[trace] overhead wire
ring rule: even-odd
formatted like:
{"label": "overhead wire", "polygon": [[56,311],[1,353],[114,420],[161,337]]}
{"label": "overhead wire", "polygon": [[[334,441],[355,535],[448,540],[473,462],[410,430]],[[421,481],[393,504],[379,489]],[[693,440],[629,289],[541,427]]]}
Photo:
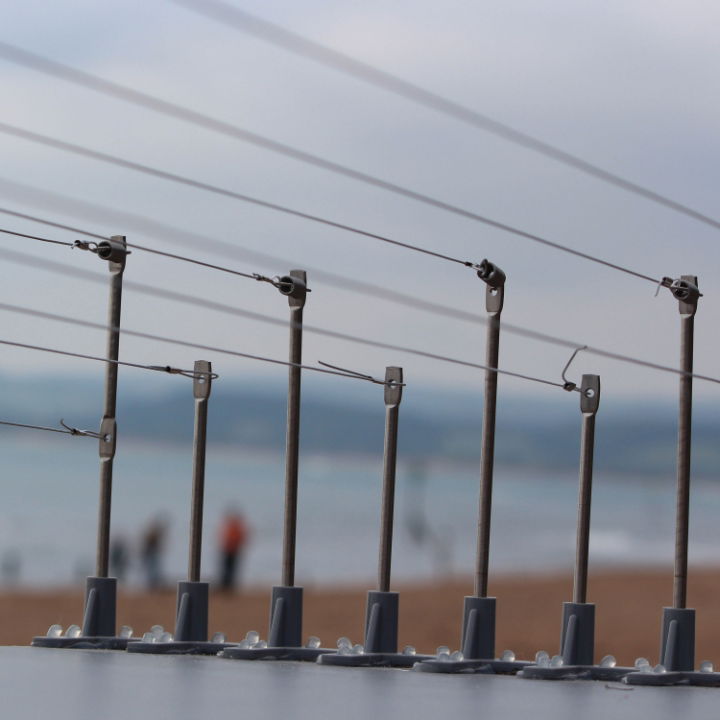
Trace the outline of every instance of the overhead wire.
{"label": "overhead wire", "polygon": [[[124,328],[115,328],[125,335],[213,352],[286,366],[297,367],[306,370],[356,379],[368,380],[378,384],[387,384],[370,376],[350,372],[340,371],[285,361],[193,342]],[[304,326],[304,330],[384,349],[390,349],[454,364],[493,372],[564,389],[565,384],[524,374],[418,350],[329,331]],[[0,302],[0,311],[8,311],[54,321],[65,322],[93,329],[107,330],[108,326],[94,322]],[[0,340],[0,344],[10,345],[32,349],[42,349],[10,341]],[[277,324],[287,325],[286,322],[268,318]],[[62,351],[58,354],[73,355]]]}
{"label": "overhead wire", "polygon": [[63,424],[64,428],[59,428],[14,422],[0,420],[0,425],[21,428],[38,430],[71,435],[76,436],[90,437],[97,438],[97,434],[89,431],[83,431],[68,427]]}
{"label": "overhead wire", "polygon": [[[607,350],[576,341],[571,341],[541,332],[508,323],[503,323],[503,331],[571,349],[583,346],[585,352],[614,360],[719,384],[720,379],[696,373],[689,373],[679,369]],[[287,321],[260,313],[236,307],[188,294],[125,280],[123,286],[143,294],[179,302],[272,325],[288,327]],[[481,369],[488,369],[525,378],[529,377],[454,358],[396,344],[356,336],[351,334],[310,325],[302,324],[305,332],[378,348],[406,353],[439,361]],[[105,283],[105,278],[100,274],[6,249],[3,254],[7,260],[26,266],[74,276],[94,282]],[[540,382],[564,388],[564,383],[558,383],[532,378]],[[478,318],[482,325],[487,323],[486,318]],[[289,326],[296,326],[291,321]]]}
{"label": "overhead wire", "polygon": [[367,63],[219,0],[173,0],[178,4],[288,51],[350,76],[494,135],[599,180],[686,216],[716,229],[720,229],[720,221],[682,203],[621,176],[498,120]]}
{"label": "overhead wire", "polygon": [[51,239],[34,235],[27,234],[14,231],[8,229],[0,228],[0,233],[34,240],[52,244],[63,245],[72,247],[73,243]]}
{"label": "overhead wire", "polygon": [[[286,267],[302,264],[305,269],[313,275],[313,280],[347,291],[360,293],[408,307],[467,322],[478,323],[478,316],[472,313],[410,295],[376,284],[334,273],[311,266],[253,250],[237,244],[211,237],[190,232],[186,230],[136,216],[129,213],[95,206],[81,201],[73,200],[51,193],[42,192],[42,195],[73,203],[83,208],[91,208],[96,212],[118,215],[122,222],[138,225],[143,233],[151,235],[164,235],[176,242],[180,242],[193,247],[197,244],[202,244],[204,250],[209,249],[224,255],[278,266],[282,264]],[[71,227],[33,215],[17,213],[0,207],[0,213],[8,213],[21,216],[36,223],[72,230],[103,239],[107,237],[86,231],[81,231]],[[240,275],[246,274],[223,267],[197,261],[196,264]],[[137,247],[150,251],[152,250],[129,242],[128,247]],[[188,258],[187,262],[196,262]]]}
{"label": "overhead wire", "polygon": [[[268,282],[276,287],[281,287],[286,284],[258,273],[247,273],[196,259],[152,248],[134,243],[128,243],[126,247],[149,253],[201,266],[230,274],[260,281]],[[87,250],[97,253],[97,244],[88,243],[79,241],[69,242],[38,236],[0,228],[0,233],[38,241]],[[58,228],[59,223],[53,223],[24,214],[25,219],[31,219],[36,222],[50,224]],[[101,236],[85,232],[83,234],[103,238]],[[8,212],[4,209],[0,208],[0,212]],[[65,229],[70,229],[67,225]]]}
{"label": "overhead wire", "polygon": [[475,267],[475,263],[398,240],[353,226],[301,211],[286,206],[261,199],[146,165],[47,136],[0,122],[0,132],[13,135],[37,143],[142,173],[148,175],[212,193],[338,229],[448,261],[470,267]]}
{"label": "overhead wire", "polygon": [[[360,375],[356,373],[327,370],[313,366],[289,362],[242,352],[223,349],[201,344],[128,329],[110,326],[110,328],[129,336],[173,344],[251,359],[287,366],[292,366],[311,371],[354,379],[363,379],[378,384],[387,384],[367,375]],[[144,365],[107,359],[95,356],[8,340],[0,339],[2,345],[84,359],[95,360],[172,374],[180,374],[190,378],[199,375],[209,375],[213,380],[219,377],[218,373],[192,370],[181,370],[167,366]],[[103,324],[62,315],[40,311],[4,303],[0,303],[0,310],[17,313],[49,320],[69,323],[93,329],[108,330],[108,326]]]}
{"label": "overhead wire", "polygon": [[[646,275],[512,226],[427,195],[298,149],[177,104],[155,98],[147,94],[49,59],[0,41],[0,57],[23,66],[82,86],[89,89],[263,148],[307,164],[359,181],[485,225],[654,283],[660,282]],[[143,172],[296,216],[437,256],[453,262],[470,263],[426,250],[342,224],[261,200],[135,163],[3,123],[0,127],[0,131],[30,140]]]}
{"label": "overhead wire", "polygon": [[120,366],[124,366],[152,371],[181,375],[187,377],[193,378],[199,375],[207,375],[216,380],[220,375],[212,372],[189,370],[185,370],[167,365],[166,366],[141,364],[127,361],[114,360],[109,358],[68,351],[15,341],[0,339],[0,344],[2,345],[44,352],[66,356],[103,362]]}

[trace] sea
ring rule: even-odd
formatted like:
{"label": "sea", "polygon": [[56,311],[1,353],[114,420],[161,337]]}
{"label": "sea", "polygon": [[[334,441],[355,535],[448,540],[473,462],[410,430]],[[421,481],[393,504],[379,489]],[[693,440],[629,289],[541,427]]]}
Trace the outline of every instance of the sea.
{"label": "sea", "polygon": [[[96,439],[9,430],[0,434],[0,586],[67,587],[94,573],[99,483]],[[297,524],[296,584],[305,586],[344,585],[376,586],[382,478],[382,457],[301,456]],[[479,477],[478,466],[434,461],[400,463],[397,472],[392,573],[393,582],[431,581],[473,572],[476,544]],[[571,572],[574,560],[578,485],[577,474],[539,468],[495,467],[489,572],[501,574]],[[252,532],[240,569],[243,584],[259,587],[280,584],[284,498],[284,460],[281,454],[262,453],[238,447],[209,445],[207,453],[202,564],[202,578],[211,582],[218,577],[218,530],[225,509],[241,510]],[[160,516],[167,528],[162,557],[163,575],[169,585],[186,578],[191,496],[191,447],[120,441],[114,465],[112,537],[129,547],[130,561],[125,581],[129,587],[139,587],[145,582],[139,558],[140,538],[147,525]],[[673,475],[636,477],[596,473],[594,480],[589,569],[672,565],[674,549],[675,483]],[[717,564],[720,529],[720,483],[715,478],[693,478],[691,502],[690,563],[698,565]]]}

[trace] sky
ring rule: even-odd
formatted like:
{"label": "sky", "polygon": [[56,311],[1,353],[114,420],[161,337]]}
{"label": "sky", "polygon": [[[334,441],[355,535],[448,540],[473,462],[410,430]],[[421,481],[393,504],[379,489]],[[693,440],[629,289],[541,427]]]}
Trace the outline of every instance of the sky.
{"label": "sky", "polygon": [[[695,372],[719,377],[720,232],[503,140],[245,35],[166,0],[28,1],[4,8],[0,41],[12,44],[624,266],[653,277],[697,275],[702,293],[696,321]],[[234,2],[237,6],[467,106],[714,217],[720,182],[718,5],[710,2],[461,2],[351,0]],[[0,59],[2,121],[473,262],[488,258],[507,274],[504,322],[677,368],[679,335],[678,303],[651,283],[536,244],[527,240],[29,70]],[[314,267],[485,316],[485,287],[470,268],[41,146],[0,133],[2,206],[96,232],[248,272],[280,276],[293,268]],[[486,331],[479,325],[434,315],[314,281],[310,269],[306,324],[483,364]],[[123,327],[280,359],[287,358],[287,329],[127,290],[123,302]],[[125,278],[286,320],[287,300],[266,284],[135,251],[128,259]],[[408,384],[481,394],[483,371],[305,333],[303,357],[381,376],[386,365],[401,365]],[[101,322],[105,320],[107,291],[101,284],[13,262],[2,263],[0,302]],[[284,384],[284,368],[127,336],[122,339],[121,360],[189,368],[196,359],[210,359],[223,380]],[[568,373],[577,382],[583,372],[601,374],[604,398],[646,402],[677,398],[677,376],[580,353]],[[1,311],[2,339],[102,356],[104,332]],[[504,333],[499,366],[557,382],[572,350]],[[1,350],[1,375],[103,374],[103,364],[8,347]],[[105,276],[106,265],[90,253],[0,235],[0,251],[19,251]],[[556,398],[562,389],[502,376],[500,390],[515,397]],[[0,215],[0,227],[72,242],[79,235]],[[695,397],[712,404],[720,398],[720,385],[696,381]],[[122,369],[123,383],[141,382],[142,370]],[[337,392],[344,380],[327,377],[328,392]],[[279,262],[262,262],[247,251],[273,255]],[[213,239],[235,246],[222,254]],[[158,376],[158,388],[179,380]]]}

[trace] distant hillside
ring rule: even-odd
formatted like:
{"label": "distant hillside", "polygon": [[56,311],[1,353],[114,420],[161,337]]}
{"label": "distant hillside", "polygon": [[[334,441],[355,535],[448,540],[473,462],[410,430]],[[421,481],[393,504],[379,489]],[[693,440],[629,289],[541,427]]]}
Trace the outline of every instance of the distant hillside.
{"label": "distant hillside", "polygon": [[[578,466],[580,416],[576,394],[560,395],[550,402],[501,396],[498,411],[496,459],[500,464],[563,470]],[[327,393],[327,386],[308,381],[303,391],[301,445],[303,453],[382,454],[384,414],[381,387],[360,384]],[[597,419],[596,468],[610,471],[647,474],[675,472],[676,409],[672,406],[605,403]],[[404,459],[433,457],[468,462],[479,462],[482,396],[427,390],[406,394],[401,410],[400,451]],[[279,451],[284,446],[286,401],[282,388],[260,383],[219,382],[214,385],[210,408],[209,435],[212,442]],[[53,425],[61,418],[78,427],[96,428],[101,412],[102,386],[65,378],[2,382],[5,387],[0,419]],[[175,383],[167,393],[149,392],[144,396],[121,388],[118,414],[120,436],[188,443],[192,437],[193,403],[190,384]],[[693,467],[696,473],[713,477],[720,470],[719,415],[713,408],[698,408],[694,423]],[[6,433],[20,430],[0,429]]]}

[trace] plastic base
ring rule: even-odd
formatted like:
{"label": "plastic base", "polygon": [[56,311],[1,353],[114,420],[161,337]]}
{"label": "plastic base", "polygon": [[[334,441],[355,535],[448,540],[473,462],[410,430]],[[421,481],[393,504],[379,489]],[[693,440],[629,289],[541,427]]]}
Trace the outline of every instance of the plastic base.
{"label": "plastic base", "polygon": [[584,666],[593,667],[594,659],[595,611],[595,605],[588,603],[579,603],[563,602],[562,627],[560,645],[560,653],[566,666]]}
{"label": "plastic base", "polygon": [[435,656],[398,653],[381,653],[341,654],[337,652],[333,652],[330,654],[325,654],[318,658],[317,663],[324,665],[351,667],[383,667],[410,668],[423,660],[431,658]]}
{"label": "plastic base", "polygon": [[367,597],[364,647],[367,654],[397,654],[398,632],[399,597],[397,592],[369,591]]}
{"label": "plastic base", "polygon": [[660,661],[665,667],[668,672],[677,671],[693,672],[694,668],[695,640],[695,609],[663,608],[661,639]]}
{"label": "plastic base", "polygon": [[82,631],[83,636],[91,637],[96,636],[111,637],[116,635],[116,610],[117,580],[113,578],[88,577],[86,581],[86,590],[85,607]]}
{"label": "plastic base", "polygon": [[332,649],[324,648],[290,647],[242,648],[234,645],[225,648],[217,655],[222,658],[241,660],[277,660],[310,662],[314,662],[321,656],[334,652]]}
{"label": "plastic base", "polygon": [[452,674],[503,674],[514,675],[532,664],[530,661],[508,661],[497,659],[474,659],[458,661],[445,661],[439,660],[434,656],[428,656],[430,658],[414,665],[413,670],[421,672]]}
{"label": "plastic base", "polygon": [[37,647],[45,647],[75,649],[101,649],[124,650],[132,639],[116,636],[116,610],[117,582],[116,578],[88,577],[86,581],[85,608],[81,635],[77,637],[56,637],[38,636],[34,637],[31,644]]}
{"label": "plastic base", "polygon": [[77,649],[125,650],[131,644],[135,644],[138,640],[113,636],[79,636],[74,638],[64,637],[35,636],[30,644],[35,647]]}
{"label": "plastic base", "polygon": [[139,641],[130,643],[127,647],[127,651],[134,653],[181,655],[216,655],[233,644],[231,643],[218,643],[206,641],[179,641],[150,643],[148,642]]}
{"label": "plastic base", "polygon": [[652,672],[633,672],[627,675],[623,678],[623,682],[630,685],[661,686],[693,686],[720,687],[720,672],[683,671],[658,673]]}
{"label": "plastic base", "polygon": [[272,648],[302,648],[302,640],[303,588],[292,586],[274,586],[272,590],[270,616],[270,625],[268,637],[268,645]]}
{"label": "plastic base", "polygon": [[530,665],[518,673],[518,677],[529,679],[562,680],[583,680],[616,681],[620,680],[629,674],[635,672],[635,667],[604,667],[597,665],[565,665],[557,667],[551,667],[535,665]]}
{"label": "plastic base", "polygon": [[495,657],[495,633],[496,599],[491,597],[466,596],[464,600],[463,619],[461,642],[461,649],[465,658],[469,660],[484,659],[491,659]]}
{"label": "plastic base", "polygon": [[198,582],[179,582],[177,591],[176,622],[174,637],[176,641],[206,643],[208,636],[208,600],[209,588],[208,583]]}

